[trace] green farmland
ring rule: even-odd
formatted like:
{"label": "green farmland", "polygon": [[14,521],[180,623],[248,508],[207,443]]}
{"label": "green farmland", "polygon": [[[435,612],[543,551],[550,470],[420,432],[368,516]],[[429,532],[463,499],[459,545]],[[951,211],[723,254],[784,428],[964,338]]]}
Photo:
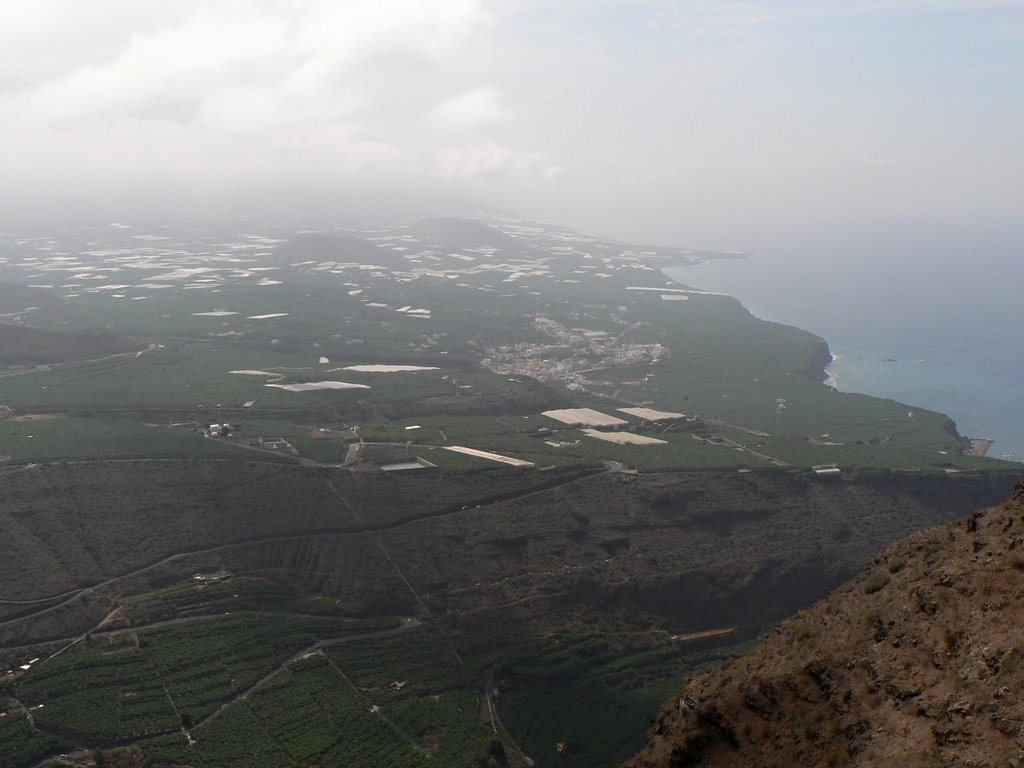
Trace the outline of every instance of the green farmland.
{"label": "green farmland", "polygon": [[352,237],[252,235],[89,230],[75,243],[18,239],[0,257],[0,304],[13,344],[0,370],[0,517],[4,540],[0,572],[0,768],[34,768],[59,759],[69,768],[381,768],[609,768],[635,754],[656,711],[688,675],[743,651],[755,635],[822,596],[895,538],[1004,498],[1019,465],[975,456],[948,416],[898,402],[837,391],[822,382],[828,346],[813,333],[757,319],[732,297],[687,291],[659,270],[692,254],[597,240],[530,222],[491,233],[503,247],[438,241],[410,225]]}
{"label": "green farmland", "polygon": [[175,458],[252,458],[247,451],[224,441],[210,440],[189,429],[124,420],[82,417],[48,416],[29,420],[0,420],[0,452],[16,462],[28,462],[86,458],[97,459],[110,459],[152,457]]}
{"label": "green farmland", "polygon": [[[292,613],[315,606],[285,583],[247,578],[184,582],[123,600],[131,628],[92,635],[37,665],[11,689],[35,714],[34,731],[21,716],[0,721],[10,767],[22,768],[35,758],[71,747],[58,733],[80,744],[131,743],[149,758],[198,767],[322,765],[419,767],[437,765],[469,768],[496,751],[533,755],[541,765],[554,764],[556,742],[566,742],[576,765],[624,758],[636,750],[646,725],[644,713],[672,692],[673,681],[744,647],[713,642],[688,648],[665,638],[624,649],[601,638],[580,636],[459,656],[441,629],[394,617],[359,619]],[[523,740],[518,744],[490,727],[484,694],[492,684],[506,725]],[[617,721],[624,711],[635,713],[635,728],[625,731]],[[609,726],[594,731],[595,718]]]}

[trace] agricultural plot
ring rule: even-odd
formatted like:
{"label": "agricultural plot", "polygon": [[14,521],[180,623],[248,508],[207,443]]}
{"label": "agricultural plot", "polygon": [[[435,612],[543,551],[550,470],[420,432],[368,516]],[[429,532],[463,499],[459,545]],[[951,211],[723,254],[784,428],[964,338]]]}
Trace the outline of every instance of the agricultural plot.
{"label": "agricultural plot", "polygon": [[[541,417],[527,417],[508,415],[500,417],[486,416],[415,417],[389,422],[374,422],[361,426],[361,432],[366,442],[380,442],[413,443],[410,447],[390,451],[387,456],[408,456],[410,451],[425,458],[442,469],[463,468],[497,469],[504,465],[474,456],[460,455],[456,464],[451,464],[450,451],[432,450],[426,446],[461,445],[485,451],[493,452],[542,466],[562,466],[580,464],[574,457],[565,462],[545,446],[536,431],[549,422]],[[362,449],[364,457],[376,456],[379,445]],[[419,429],[408,430],[409,425]]]}
{"label": "agricultural plot", "polygon": [[503,723],[517,738],[524,751],[542,765],[615,765],[636,753],[644,741],[650,719],[661,703],[678,692],[679,681],[750,647],[752,642],[730,641],[689,646],[671,641],[646,648],[621,648],[600,637],[578,636],[510,651],[494,678],[499,690],[498,706]]}
{"label": "agricultural plot", "polygon": [[[593,462],[611,459],[646,472],[682,470],[729,470],[745,468],[767,468],[772,466],[769,462],[747,453],[724,446],[696,440],[688,433],[659,434],[658,438],[666,441],[666,445],[617,445],[593,439],[577,431],[579,442],[578,446],[575,442],[550,450],[559,452],[563,460],[574,459],[578,462]],[[562,435],[560,439],[572,437],[571,433]]]}
{"label": "agricultural plot", "polygon": [[[379,446],[363,448],[364,458],[398,458],[419,455],[433,463],[440,452],[426,447],[456,444],[499,453],[535,463],[538,467],[555,466],[578,466],[613,460],[644,471],[724,469],[771,467],[771,463],[754,455],[725,446],[696,440],[687,432],[657,432],[650,435],[664,444],[619,444],[595,439],[575,428],[552,428],[550,420],[541,415],[532,416],[423,418],[363,425],[362,432],[367,441],[415,441],[410,447],[396,447],[383,452]],[[493,463],[476,460],[469,468],[497,467]],[[414,430],[407,430],[406,426],[419,426]]]}
{"label": "agricultural plot", "polygon": [[[315,350],[302,354],[285,354],[266,349],[247,350],[228,345],[178,344],[155,348],[138,356],[75,364],[0,378],[0,401],[23,410],[37,409],[192,412],[201,419],[220,410],[301,413],[333,406],[344,407],[365,399],[396,415],[438,410],[457,412],[464,409],[503,410],[521,399],[537,398],[537,383],[509,379],[485,371],[448,373],[442,370],[383,372],[343,370],[346,360],[336,364],[319,364]],[[312,385],[325,381],[339,381],[355,386],[351,389],[289,391],[281,387]]]}
{"label": "agricultural plot", "polygon": [[[373,362],[394,363],[396,355],[405,360],[417,352],[461,350],[467,342],[514,342],[532,334],[522,316],[523,300],[496,302],[483,292],[456,287],[445,279],[423,278],[413,285],[388,280],[386,272],[365,273],[358,269],[329,273],[282,267],[265,274],[274,284],[258,284],[248,278],[228,274],[204,278],[217,281],[187,291],[173,284],[162,290],[134,290],[141,295],[138,301],[115,300],[104,294],[81,294],[71,302],[96,319],[97,328],[109,326],[123,335],[216,337],[229,336],[264,343],[273,341],[285,349],[308,348],[313,340],[329,358],[344,357],[362,351],[373,355]],[[430,309],[428,319],[396,311],[405,306]]]}
{"label": "agricultural plot", "polygon": [[[540,416],[453,416],[440,416],[409,417],[385,422],[372,421],[361,425],[361,434],[366,442],[408,442],[425,445],[441,445],[457,441],[475,447],[505,451],[531,449],[535,444],[533,436],[542,428],[550,428],[550,421]],[[499,441],[489,445],[488,441]]]}
{"label": "agricultural plot", "polygon": [[38,731],[32,727],[27,713],[22,710],[12,710],[0,719],[0,765],[10,768],[25,768],[36,765],[42,758],[72,748],[71,742],[54,735]]}
{"label": "agricultural plot", "polygon": [[[175,280],[145,281],[126,289],[130,300],[116,299],[105,293],[81,293],[68,302],[82,311],[85,318],[92,317],[126,335],[161,336],[179,336],[251,331],[262,335],[279,333],[294,325],[305,325],[313,311],[305,309],[303,301],[315,287],[311,278],[299,272],[290,273],[286,282],[278,282],[272,285],[260,285],[246,278],[215,270],[199,278],[212,281],[203,285],[194,283],[191,289],[185,289]],[[345,296],[335,300],[335,306],[344,305]],[[260,317],[280,314],[284,317]]]}
{"label": "agricultural plot", "polygon": [[240,408],[252,400],[264,408],[295,409],[353,395],[346,392],[308,393],[300,400],[297,394],[263,386],[271,377],[232,375],[229,371],[272,368],[279,374],[313,372],[314,357],[195,345],[183,344],[155,349],[139,356],[69,366],[0,379],[0,395],[9,405],[20,408],[117,409],[214,409],[218,407]]}
{"label": "agricultural plot", "polygon": [[323,617],[254,614],[242,612],[209,619],[188,620],[154,629],[137,631],[137,648],[130,641],[115,653],[91,640],[33,668],[19,684],[18,696],[30,706],[43,704],[36,719],[40,728],[70,734],[94,743],[110,743],[173,732],[184,722],[199,723],[223,704],[236,698],[298,651],[312,647],[316,642],[393,629],[400,625],[394,618],[362,621]]}
{"label": "agricultural plot", "polygon": [[11,419],[0,421],[0,452],[14,461],[47,461],[85,457],[94,458],[136,458],[155,457],[178,458],[224,457],[233,458],[257,458],[242,449],[222,441],[209,440],[196,432],[162,425],[149,425],[126,420],[74,417],[56,417],[27,420]]}
{"label": "agricultural plot", "polygon": [[476,692],[483,689],[486,677],[477,662],[460,660],[435,629],[424,629],[371,644],[362,642],[339,645],[325,651],[328,657],[364,696],[366,701],[387,719],[394,732],[419,748],[417,752],[427,752],[443,765],[468,765],[486,754],[494,732],[478,723]]}
{"label": "agricultural plot", "polygon": [[288,583],[255,578],[231,578],[214,576],[191,579],[153,592],[132,596],[124,600],[125,613],[132,625],[141,626],[162,620],[175,618],[184,613],[212,613],[228,608],[235,610],[288,610],[296,604],[296,588]]}
{"label": "agricultural plot", "polygon": [[471,672],[461,666],[434,631],[420,628],[391,638],[340,643],[289,665],[250,696],[190,731],[195,743],[190,748],[181,734],[156,738],[141,745],[151,757],[182,761],[200,767],[263,766],[267,768],[317,764],[373,768],[384,765],[406,768],[434,765],[468,768],[487,755],[495,734],[478,721],[476,696]]}
{"label": "agricultural plot", "polygon": [[449,473],[468,473],[488,472],[490,476],[495,473],[524,471],[505,464],[496,462],[470,455],[445,450],[439,447],[376,445],[367,445],[361,449],[360,456],[362,460],[383,465],[391,463],[403,463],[412,460],[420,459],[432,465],[432,470]]}
{"label": "agricultural plot", "polygon": [[36,713],[36,722],[41,729],[54,730],[98,743],[108,743],[173,730],[179,723],[172,704],[148,654],[130,651],[106,654],[96,647],[66,653],[36,667],[20,683],[18,695],[29,706],[43,705]]}
{"label": "agricultural plot", "polygon": [[470,683],[469,672],[459,661],[438,631],[431,628],[424,628],[414,632],[369,643],[350,643],[329,649],[326,654],[342,668],[357,688],[365,691],[380,704],[413,696],[427,695]]}
{"label": "agricultural plot", "polygon": [[831,435],[811,438],[791,436],[762,436],[720,428],[717,433],[730,441],[781,460],[801,470],[820,465],[836,464],[843,469],[864,469],[911,468],[934,472],[949,468],[980,469],[1011,468],[1008,463],[996,459],[958,455],[950,446],[938,446],[926,440],[919,444],[908,444],[916,433],[908,434],[903,442],[893,439],[875,439],[870,442],[858,441],[844,441],[842,437]]}
{"label": "agricultural plot", "polygon": [[260,437],[264,440],[263,451],[275,450],[283,457],[292,456],[289,451],[269,448],[275,438],[283,438],[301,457],[324,463],[340,463],[346,458],[347,446],[336,432],[329,429],[281,420],[250,418],[243,418],[232,422],[232,434],[229,442],[237,442],[254,447],[260,447]]}

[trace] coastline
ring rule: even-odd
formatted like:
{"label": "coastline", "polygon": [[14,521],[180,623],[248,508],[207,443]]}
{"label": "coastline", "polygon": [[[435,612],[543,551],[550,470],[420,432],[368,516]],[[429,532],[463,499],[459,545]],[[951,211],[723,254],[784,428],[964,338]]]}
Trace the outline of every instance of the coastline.
{"label": "coastline", "polygon": [[826,383],[843,392],[858,392],[912,403],[947,414],[955,414],[958,427],[967,440],[983,439],[992,442],[985,455],[1020,462],[1024,456],[1024,435],[1019,426],[1024,417],[1019,411],[1020,399],[1019,390],[1013,382],[983,371],[937,364],[921,358],[899,358],[883,351],[843,346],[835,352]]}
{"label": "coastline", "polygon": [[[993,442],[988,457],[1024,462],[1024,411],[1020,407],[1019,387],[1013,379],[965,366],[944,365],[929,362],[921,350],[899,351],[874,348],[870,340],[863,346],[829,338],[825,343],[831,358],[823,367],[819,381],[840,391],[894,400],[943,414],[954,423],[965,444],[974,438]],[[814,329],[814,306],[808,302],[792,301],[792,295],[782,296],[789,318],[769,307],[770,292],[762,291],[749,305],[744,293],[762,283],[756,279],[785,281],[784,274],[775,277],[756,274],[757,270],[742,271],[743,280],[734,279],[737,263],[754,260],[732,258],[727,268],[716,275],[707,274],[718,266],[711,260],[693,264],[670,265],[660,270],[672,282],[688,287],[722,292],[737,300],[755,316],[801,329],[820,337],[825,335]]]}

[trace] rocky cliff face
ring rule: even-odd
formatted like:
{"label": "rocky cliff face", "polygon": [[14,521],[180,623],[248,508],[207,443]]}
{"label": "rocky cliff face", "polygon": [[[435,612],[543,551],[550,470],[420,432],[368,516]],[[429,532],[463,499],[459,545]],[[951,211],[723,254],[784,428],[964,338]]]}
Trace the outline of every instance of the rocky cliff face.
{"label": "rocky cliff face", "polygon": [[630,768],[683,768],[687,766],[970,766],[1024,767],[1024,481],[1020,482],[1012,500],[959,521],[923,531],[886,548],[862,573],[825,599],[772,630],[752,653],[696,678],[662,709],[643,752],[626,765]]}
{"label": "rocky cliff face", "polygon": [[800,372],[803,375],[816,381],[825,381],[828,377],[826,370],[833,360],[833,357],[826,341],[821,340],[815,347],[813,352],[806,365]]}

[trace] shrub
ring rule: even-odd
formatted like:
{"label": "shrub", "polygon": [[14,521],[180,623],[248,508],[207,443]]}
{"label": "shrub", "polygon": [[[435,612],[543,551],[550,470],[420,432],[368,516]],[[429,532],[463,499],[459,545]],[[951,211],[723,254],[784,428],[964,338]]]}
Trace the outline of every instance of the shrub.
{"label": "shrub", "polygon": [[819,628],[811,623],[805,622],[794,622],[791,626],[791,633],[794,639],[798,641],[810,640],[819,636]]}
{"label": "shrub", "polygon": [[884,588],[890,581],[889,576],[881,572],[874,572],[864,581],[863,589],[865,594],[872,594],[877,592]]}

